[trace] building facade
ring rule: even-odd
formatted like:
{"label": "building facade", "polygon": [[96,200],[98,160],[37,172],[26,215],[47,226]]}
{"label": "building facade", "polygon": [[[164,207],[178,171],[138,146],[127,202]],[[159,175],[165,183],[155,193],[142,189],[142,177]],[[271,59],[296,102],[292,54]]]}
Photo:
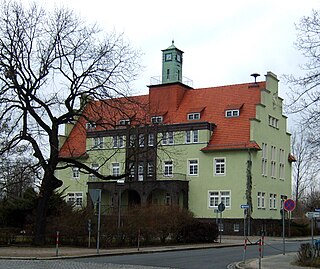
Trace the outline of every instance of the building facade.
{"label": "building facade", "polygon": [[63,180],[66,191],[66,199],[78,206],[85,206],[88,200],[88,189],[102,189],[102,209],[105,214],[119,208],[130,211],[130,206],[154,204],[175,205],[190,209],[198,219],[215,219],[219,203],[224,203],[223,219],[230,224],[228,230],[240,233],[244,216],[244,210],[240,205],[247,205],[250,209],[247,215],[253,223],[259,220],[259,225],[265,221],[281,219],[280,211],[284,200],[291,195],[291,162],[294,160],[290,153],[290,135],[287,131],[287,118],[283,115],[282,106],[283,99],[278,96],[278,78],[271,72],[267,72],[263,81],[256,82],[257,73],[253,82],[226,86],[195,89],[183,83],[182,71],[183,53],[173,44],[162,52],[162,82],[149,86],[149,94],[104,101],[91,101],[84,111],[85,117],[78,120],[75,124],[66,126],[66,135],[61,141],[60,155],[78,158],[83,162],[104,175],[114,175],[114,180],[103,181],[75,167],[57,171],[57,176]]}

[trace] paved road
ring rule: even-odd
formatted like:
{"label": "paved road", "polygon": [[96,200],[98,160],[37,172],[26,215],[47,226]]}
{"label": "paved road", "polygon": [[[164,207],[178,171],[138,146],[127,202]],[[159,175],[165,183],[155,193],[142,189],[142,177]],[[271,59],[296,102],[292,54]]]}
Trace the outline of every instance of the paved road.
{"label": "paved road", "polygon": [[[72,259],[52,260],[0,260],[0,268],[9,269],[143,269],[168,268],[191,269],[199,269],[226,268],[229,263],[242,260],[243,256],[243,247],[229,247],[227,248],[217,248],[177,251],[162,252],[143,254],[138,254],[111,256]],[[282,253],[282,244],[278,241],[270,244],[265,247],[265,256]],[[248,247],[247,255],[247,259],[258,258],[258,245]],[[297,251],[301,242],[290,242],[286,244],[286,251]]]}
{"label": "paved road", "polygon": [[[28,260],[24,261],[14,260],[0,260],[0,268],[3,269],[157,269],[161,267],[138,266],[134,265],[126,265],[112,264],[108,263],[108,264],[95,263],[89,262],[91,263],[85,263],[66,260],[54,260],[50,261],[46,260],[32,260],[34,261]],[[165,269],[162,266],[161,269]]]}

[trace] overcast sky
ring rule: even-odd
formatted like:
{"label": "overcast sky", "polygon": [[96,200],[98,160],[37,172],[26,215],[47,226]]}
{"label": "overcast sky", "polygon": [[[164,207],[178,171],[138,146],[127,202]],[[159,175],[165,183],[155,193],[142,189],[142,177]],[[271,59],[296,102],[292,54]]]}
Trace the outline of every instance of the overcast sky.
{"label": "overcast sky", "polygon": [[[143,94],[147,92],[151,77],[161,75],[161,50],[169,47],[174,38],[176,47],[184,51],[183,76],[193,79],[193,88],[207,87],[249,82],[253,80],[249,75],[256,72],[262,75],[259,79],[263,80],[267,71],[272,71],[281,79],[281,75],[291,73],[298,74],[300,65],[304,59],[294,47],[296,36],[295,23],[298,23],[301,17],[310,15],[312,9],[318,9],[320,5],[320,0],[226,0],[222,1],[204,0],[193,1],[183,0],[163,0],[159,1],[149,0],[35,0],[49,6],[53,5],[70,7],[90,22],[96,22],[108,32],[115,30],[118,33],[124,33],[125,38],[136,48],[141,50],[144,54],[141,60],[144,70],[134,85],[134,90]],[[286,97],[287,85],[280,83],[280,96]]]}

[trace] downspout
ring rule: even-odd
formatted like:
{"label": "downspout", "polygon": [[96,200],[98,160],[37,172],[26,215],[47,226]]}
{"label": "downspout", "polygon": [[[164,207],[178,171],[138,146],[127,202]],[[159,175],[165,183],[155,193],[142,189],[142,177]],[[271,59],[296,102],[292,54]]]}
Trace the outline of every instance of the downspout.
{"label": "downspout", "polygon": [[249,205],[249,208],[247,212],[248,225],[248,229],[247,230],[249,236],[251,233],[251,216],[253,211],[252,200],[252,163],[251,152],[249,148],[248,151],[248,157],[246,171],[246,197],[247,205]]}

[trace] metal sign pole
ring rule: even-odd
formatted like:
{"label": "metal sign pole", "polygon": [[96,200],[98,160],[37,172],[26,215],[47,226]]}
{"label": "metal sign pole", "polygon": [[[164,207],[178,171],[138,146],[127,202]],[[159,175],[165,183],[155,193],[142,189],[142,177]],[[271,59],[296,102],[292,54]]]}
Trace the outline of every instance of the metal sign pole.
{"label": "metal sign pole", "polygon": [[283,241],[283,255],[285,255],[285,210],[286,209],[282,208],[282,224],[283,228],[282,226]]}
{"label": "metal sign pole", "polygon": [[98,225],[97,230],[97,254],[99,254],[100,237],[100,224],[101,208],[101,190],[99,190],[100,192],[99,191],[98,207],[98,223],[97,227]]}

